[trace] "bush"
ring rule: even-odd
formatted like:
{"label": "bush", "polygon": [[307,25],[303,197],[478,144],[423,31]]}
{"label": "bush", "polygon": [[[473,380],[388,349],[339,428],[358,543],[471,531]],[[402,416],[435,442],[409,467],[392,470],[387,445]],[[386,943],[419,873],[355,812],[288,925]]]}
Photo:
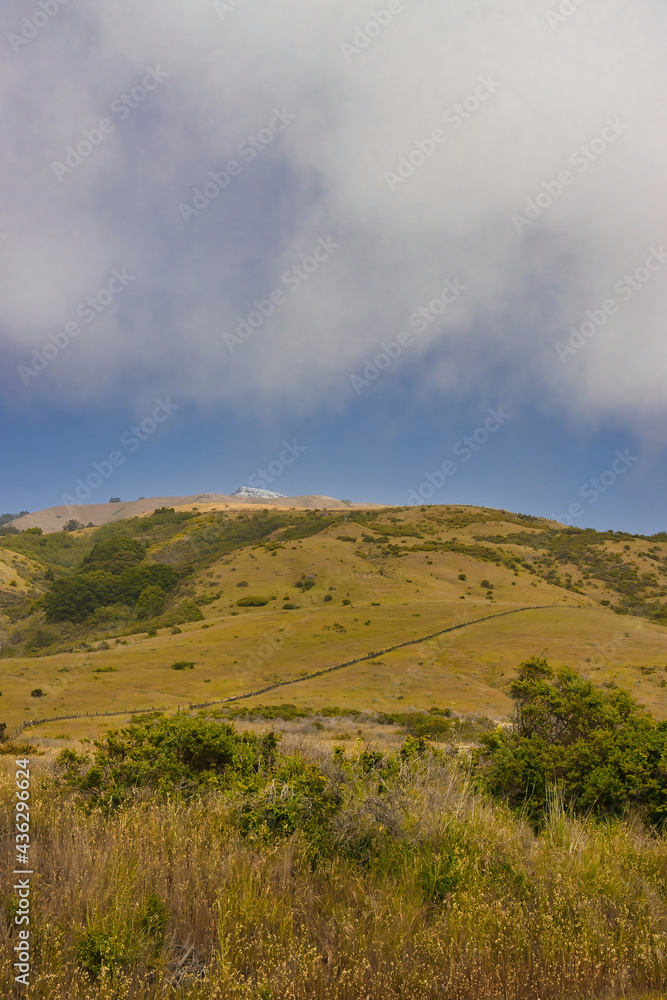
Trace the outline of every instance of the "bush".
{"label": "bush", "polygon": [[77,963],[88,976],[91,981],[98,980],[103,967],[109,970],[112,980],[119,969],[130,964],[134,956],[130,954],[126,942],[121,941],[113,930],[101,922],[88,926],[84,932],[80,933],[76,949]]}
{"label": "bush", "polygon": [[31,691],[31,697],[37,698],[46,696],[46,692],[40,688],[36,688]]}
{"label": "bush", "polygon": [[77,963],[93,982],[100,978],[103,968],[107,969],[112,982],[120,971],[135,965],[142,957],[149,966],[153,965],[163,949],[168,918],[167,908],[156,892],[151,890],[132,911],[117,911],[104,919],[98,915],[90,921],[85,931],[79,933],[76,948]]}
{"label": "bush", "polygon": [[151,607],[165,607],[157,591],[168,594],[178,583],[179,576],[172,567],[161,563],[138,565],[137,560],[145,556],[145,548],[135,540],[123,537],[116,537],[95,545],[89,555],[84,558],[80,570],[71,576],[53,581],[50,592],[44,596],[43,603],[47,621],[68,621],[79,623],[90,617],[98,608],[119,603],[133,607],[146,589],[154,588],[140,606],[140,613],[145,617],[150,617]]}
{"label": "bush", "polygon": [[460,884],[462,876],[462,866],[459,854],[454,850],[449,853],[444,853],[424,861],[421,866],[420,879],[422,888],[425,896],[430,902],[441,903],[448,900]]}
{"label": "bush", "polygon": [[81,791],[96,804],[121,803],[129,790],[138,787],[151,787],[163,793],[177,792],[186,796],[206,787],[217,789],[248,789],[263,784],[260,773],[263,757],[263,738],[250,733],[237,733],[231,724],[207,721],[186,716],[166,717],[154,713],[135,718],[130,725],[119,730],[109,730],[102,740],[96,741],[94,755],[78,754],[70,749],[63,750],[56,760],[66,784]]}
{"label": "bush", "polygon": [[194,669],[194,661],[177,661],[171,664],[171,669],[178,670]]}
{"label": "bush", "polygon": [[625,690],[598,688],[567,667],[554,672],[545,659],[533,657],[520,664],[510,692],[515,704],[515,723],[511,733],[501,729],[481,737],[481,747],[473,757],[479,786],[495,797],[506,800],[514,809],[524,809],[537,825],[543,820],[553,785],[557,786],[564,799],[577,814],[593,813],[604,816],[621,816],[630,806],[639,807],[650,823],[662,827],[667,813],[667,722],[656,722]]}
{"label": "bush", "polygon": [[31,652],[48,647],[59,640],[60,636],[59,632],[54,629],[47,626],[37,626],[32,630],[25,643],[25,651]]}
{"label": "bush", "polygon": [[[298,830],[304,831],[309,839],[309,853],[316,858],[321,852],[331,818],[338,810],[342,801],[341,796],[328,786],[327,779],[318,766],[294,755],[277,762],[270,781],[248,799],[240,812],[240,828],[243,835],[264,841],[293,834]],[[267,733],[265,738],[276,740],[275,734]],[[271,752],[275,751],[275,744],[271,742]]]}
{"label": "bush", "polygon": [[237,606],[246,607],[258,607],[263,606],[269,603],[271,599],[269,598],[253,595],[248,596],[240,599],[236,602]]}

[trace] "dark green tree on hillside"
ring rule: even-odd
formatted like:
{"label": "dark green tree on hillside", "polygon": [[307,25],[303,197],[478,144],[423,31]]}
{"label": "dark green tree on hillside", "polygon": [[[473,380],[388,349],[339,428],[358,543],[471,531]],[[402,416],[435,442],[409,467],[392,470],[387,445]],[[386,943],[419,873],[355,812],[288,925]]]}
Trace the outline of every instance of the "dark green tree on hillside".
{"label": "dark green tree on hillside", "polygon": [[144,560],[146,553],[144,546],[138,541],[129,537],[117,536],[105,540],[94,545],[90,553],[83,558],[82,569],[100,569],[112,574],[120,574],[125,570],[138,564]]}
{"label": "dark green tree on hillside", "polygon": [[667,722],[656,722],[628,693],[618,688],[600,689],[567,667],[554,671],[544,659],[534,657],[520,664],[510,692],[516,706],[513,731],[498,730],[481,738],[482,748],[475,753],[474,764],[479,785],[495,797],[504,799],[514,808],[524,810],[538,824],[545,814],[550,787],[557,786],[576,812],[620,817],[630,806],[640,807],[649,823],[662,826],[667,815]]}
{"label": "dark green tree on hillside", "polygon": [[159,614],[164,610],[167,594],[175,588],[179,579],[178,573],[169,565],[158,563],[143,563],[146,553],[145,547],[138,541],[125,537],[114,537],[94,545],[90,553],[84,558],[78,571],[71,576],[53,581],[49,593],[42,599],[47,621],[69,621],[75,623],[83,622],[99,608],[121,603],[134,609],[141,619]]}
{"label": "dark green tree on hillside", "polygon": [[155,617],[161,614],[164,610],[166,602],[167,596],[164,590],[160,586],[152,585],[143,589],[140,594],[135,607],[135,613],[139,619],[146,619]]}
{"label": "dark green tree on hillside", "polygon": [[75,623],[79,623],[85,620],[99,605],[97,595],[84,575],[70,578],[54,580],[50,590],[44,597],[42,601],[47,621],[69,621]]}

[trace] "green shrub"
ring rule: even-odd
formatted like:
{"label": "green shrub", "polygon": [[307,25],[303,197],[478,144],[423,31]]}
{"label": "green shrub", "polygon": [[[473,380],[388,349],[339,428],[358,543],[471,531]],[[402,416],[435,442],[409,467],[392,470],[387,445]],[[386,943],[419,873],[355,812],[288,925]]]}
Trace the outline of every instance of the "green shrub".
{"label": "green shrub", "polygon": [[246,607],[258,607],[263,606],[269,603],[271,599],[265,597],[253,595],[250,595],[241,599],[236,602],[237,606]]}
{"label": "green shrub", "polygon": [[155,891],[151,890],[141,900],[132,912],[119,910],[103,919],[98,913],[89,921],[86,929],[79,932],[76,947],[77,964],[92,982],[98,981],[104,968],[109,978],[114,981],[118,972],[128,969],[142,959],[150,966],[157,959],[164,947],[168,913],[166,906]]}
{"label": "green shrub", "polygon": [[176,670],[185,670],[194,668],[194,661],[177,661],[171,664],[171,669]]}
{"label": "green shrub", "polygon": [[143,545],[135,539],[122,536],[117,536],[94,544],[90,552],[82,561],[83,569],[89,567],[103,570],[114,575],[118,575],[126,569],[134,566],[143,561],[146,553]]}
{"label": "green shrub", "polygon": [[242,808],[240,816],[240,828],[243,835],[264,841],[277,837],[288,836],[301,829],[309,836],[311,853],[318,854],[326,836],[330,820],[339,808],[342,800],[339,794],[330,788],[326,777],[317,766],[296,756],[281,759],[272,775],[272,780],[247,799]]}
{"label": "green shrub", "polygon": [[515,704],[515,723],[512,732],[501,729],[481,736],[481,748],[473,755],[478,785],[495,797],[505,799],[513,808],[525,810],[532,820],[539,825],[546,812],[550,790],[557,785],[564,800],[576,813],[620,816],[631,806],[639,807],[650,823],[663,826],[667,812],[667,722],[656,722],[625,690],[597,687],[567,667],[554,672],[545,659],[534,657],[520,664],[510,692]]}
{"label": "green shrub", "polygon": [[79,936],[76,949],[77,963],[88,976],[91,981],[96,981],[100,976],[103,968],[108,969],[112,980],[118,970],[129,964],[133,957],[128,952],[127,941],[120,940],[117,934],[103,923],[99,922],[91,925]]}
{"label": "green shrub", "polygon": [[[182,794],[190,794],[203,787],[233,788],[241,781],[246,788],[258,780],[258,765],[261,755],[261,738],[249,733],[237,733],[230,723],[208,722],[186,716],[166,717],[154,713],[135,718],[130,725],[119,730],[109,730],[103,740],[96,741],[93,756],[78,754],[69,749],[62,751],[56,760],[66,784],[89,794],[95,800],[115,795],[120,802],[128,790],[135,787],[149,786],[165,792],[178,790]],[[86,784],[88,774],[93,771],[96,785]],[[98,780],[96,768],[102,769],[102,781]]]}
{"label": "green shrub", "polygon": [[462,866],[460,858],[455,849],[448,853],[443,853],[425,860],[422,864],[420,875],[421,886],[425,896],[429,901],[438,904],[448,900],[457,889],[462,879]]}
{"label": "green shrub", "polygon": [[58,631],[47,626],[36,626],[30,633],[25,643],[25,651],[30,652],[47,647],[60,639],[60,635]]}

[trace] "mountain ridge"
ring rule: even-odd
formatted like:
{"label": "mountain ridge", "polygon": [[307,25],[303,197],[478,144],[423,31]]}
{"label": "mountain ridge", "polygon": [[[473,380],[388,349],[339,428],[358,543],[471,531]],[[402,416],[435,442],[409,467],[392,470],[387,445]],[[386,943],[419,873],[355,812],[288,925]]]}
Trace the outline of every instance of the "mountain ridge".
{"label": "mountain ridge", "polygon": [[309,495],[290,497],[275,496],[269,497],[238,493],[228,494],[201,493],[187,496],[169,496],[142,498],[136,500],[94,504],[60,505],[29,513],[8,522],[5,526],[14,527],[21,531],[30,528],[38,527],[47,532],[60,531],[69,520],[75,520],[87,527],[99,527],[114,521],[147,515],[159,507],[190,508],[196,507],[202,512],[226,508],[239,509],[247,506],[260,508],[265,507],[308,509],[382,509],[387,505],[371,504],[359,504],[319,495]]}

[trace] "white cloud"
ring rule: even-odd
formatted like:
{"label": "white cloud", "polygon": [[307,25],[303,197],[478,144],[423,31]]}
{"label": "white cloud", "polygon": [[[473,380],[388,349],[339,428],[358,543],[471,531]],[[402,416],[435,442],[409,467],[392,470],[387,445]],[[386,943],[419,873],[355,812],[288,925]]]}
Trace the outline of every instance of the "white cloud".
{"label": "white cloud", "polygon": [[[429,326],[405,361],[422,365],[423,391],[486,392],[502,370],[510,394],[597,420],[624,414],[642,424],[663,408],[665,369],[663,307],[667,269],[657,274],[567,366],[561,365],[552,345],[609,295],[611,285],[667,238],[666,143],[659,127],[666,81],[664,15],[656,3],[590,0],[554,32],[544,16],[556,3],[515,0],[462,5],[434,0],[404,0],[404,10],[348,64],[339,49],[365,19],[357,0],[294,0],[288,6],[245,0],[221,20],[210,2],[99,0],[91,11],[71,5],[7,63],[3,115],[8,152],[0,228],[10,236],[0,247],[4,342],[12,362],[3,379],[18,403],[34,395],[78,406],[148,383],[187,399],[244,407],[257,394],[281,406],[341,407],[351,392],[348,376],[381,341],[401,330],[414,309],[435,296],[445,278],[459,278],[471,287],[448,322]],[[25,388],[14,369],[120,265],[137,273],[135,284],[41,376]],[[329,234],[342,246],[241,349],[230,356],[221,335],[281,282],[281,275]],[[231,158],[241,162],[241,174],[187,227],[177,207]],[[58,182],[50,165],[106,116],[116,128],[71,175]],[[566,168],[574,182],[520,235],[510,219]],[[170,76],[123,121],[114,116],[109,106],[157,64]],[[237,153],[240,142],[267,125],[276,106],[298,117],[250,163]],[[393,192],[384,176],[438,127],[448,138]],[[584,173],[570,161],[571,152],[600,136],[610,118],[628,126]],[[500,84],[457,129],[445,112],[474,93],[482,76]]]}

